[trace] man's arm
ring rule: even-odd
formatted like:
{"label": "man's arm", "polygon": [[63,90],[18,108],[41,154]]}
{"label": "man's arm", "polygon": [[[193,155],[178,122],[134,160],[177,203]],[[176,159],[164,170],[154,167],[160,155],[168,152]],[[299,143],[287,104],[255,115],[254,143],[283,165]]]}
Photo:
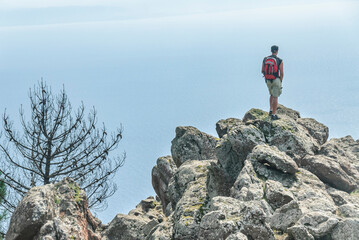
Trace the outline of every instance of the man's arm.
{"label": "man's arm", "polygon": [[264,62],[262,62],[262,71],[261,71],[264,76]]}
{"label": "man's arm", "polygon": [[280,80],[283,81],[284,74],[283,69],[283,60],[280,65]]}

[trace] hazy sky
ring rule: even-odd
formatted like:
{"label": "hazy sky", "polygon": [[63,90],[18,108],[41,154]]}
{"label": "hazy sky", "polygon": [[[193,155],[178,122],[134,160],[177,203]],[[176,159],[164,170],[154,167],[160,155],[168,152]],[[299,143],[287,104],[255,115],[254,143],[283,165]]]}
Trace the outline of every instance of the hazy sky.
{"label": "hazy sky", "polygon": [[147,196],[154,195],[151,184],[151,170],[159,156],[170,154],[171,141],[175,135],[175,127],[181,125],[191,125],[215,136],[215,123],[221,119],[231,117],[242,118],[246,111],[253,107],[268,110],[268,92],[260,73],[261,62],[273,44],[279,45],[279,56],[284,59],[285,75],[280,103],[300,111],[303,117],[313,117],[330,127],[330,137],[339,137],[351,134],[355,139],[359,138],[359,109],[358,105],[359,77],[358,59],[359,53],[359,3],[355,1],[218,1],[209,0],[193,1],[144,0],[118,1],[64,0],[60,1],[26,0],[0,0],[0,77],[1,81],[0,114],[6,109],[16,123],[20,104],[29,107],[28,90],[43,77],[55,93],[64,85],[74,108],[82,101],[88,109],[94,105],[98,111],[99,122],[104,122],[109,129],[114,129],[122,123],[125,130],[118,152],[126,151],[128,156],[124,167],[120,169],[115,179],[120,189],[110,200],[107,211],[97,213],[101,220],[108,222],[118,213],[126,213]]}

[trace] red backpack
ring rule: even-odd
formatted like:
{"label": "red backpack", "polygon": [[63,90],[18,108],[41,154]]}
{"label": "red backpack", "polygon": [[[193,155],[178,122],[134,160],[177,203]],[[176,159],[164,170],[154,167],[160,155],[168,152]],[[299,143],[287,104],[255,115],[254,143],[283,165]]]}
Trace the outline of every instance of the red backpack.
{"label": "red backpack", "polygon": [[265,79],[267,79],[272,80],[276,78],[275,74],[276,75],[278,76],[278,70],[277,59],[274,57],[268,56],[270,57],[266,57],[264,61],[264,75]]}

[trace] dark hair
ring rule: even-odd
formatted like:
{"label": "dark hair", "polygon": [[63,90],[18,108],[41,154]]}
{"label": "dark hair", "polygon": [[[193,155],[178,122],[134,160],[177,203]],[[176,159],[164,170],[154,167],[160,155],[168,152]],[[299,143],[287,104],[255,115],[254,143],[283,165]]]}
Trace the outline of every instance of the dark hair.
{"label": "dark hair", "polygon": [[274,53],[278,52],[278,48],[279,50],[278,46],[274,45],[271,47],[271,52]]}

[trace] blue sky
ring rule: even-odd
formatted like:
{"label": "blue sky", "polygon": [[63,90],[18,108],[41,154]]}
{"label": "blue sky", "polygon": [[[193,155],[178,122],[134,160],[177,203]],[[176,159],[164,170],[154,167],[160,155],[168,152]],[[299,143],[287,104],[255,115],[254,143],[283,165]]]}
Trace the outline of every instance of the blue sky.
{"label": "blue sky", "polygon": [[266,1],[173,1],[155,0],[150,2],[142,0],[120,1],[80,1],[0,0],[0,77],[1,81],[0,112],[5,109],[16,122],[20,105],[29,106],[28,90],[43,77],[55,92],[64,85],[74,108],[83,101],[88,110],[94,105],[98,111],[99,122],[104,122],[109,129],[115,129],[121,122],[125,130],[118,152],[126,151],[128,156],[124,167],[120,169],[115,179],[119,186],[118,192],[108,201],[109,206],[106,211],[96,213],[102,221],[108,222],[118,213],[126,213],[142,199],[154,194],[151,184],[151,170],[158,157],[169,154],[171,141],[175,135],[175,127],[181,125],[191,125],[215,136],[215,123],[221,119],[231,117],[242,118],[246,111],[253,107],[268,110],[268,93],[260,72],[260,65],[264,56],[269,54],[270,45],[279,44],[279,56],[284,59],[285,78],[283,84],[283,93],[279,100],[282,104],[300,111],[303,117],[313,117],[330,127],[330,137],[352,136],[359,139],[358,117],[359,70],[357,60],[359,49],[357,42],[359,35],[359,5],[357,1]]}

